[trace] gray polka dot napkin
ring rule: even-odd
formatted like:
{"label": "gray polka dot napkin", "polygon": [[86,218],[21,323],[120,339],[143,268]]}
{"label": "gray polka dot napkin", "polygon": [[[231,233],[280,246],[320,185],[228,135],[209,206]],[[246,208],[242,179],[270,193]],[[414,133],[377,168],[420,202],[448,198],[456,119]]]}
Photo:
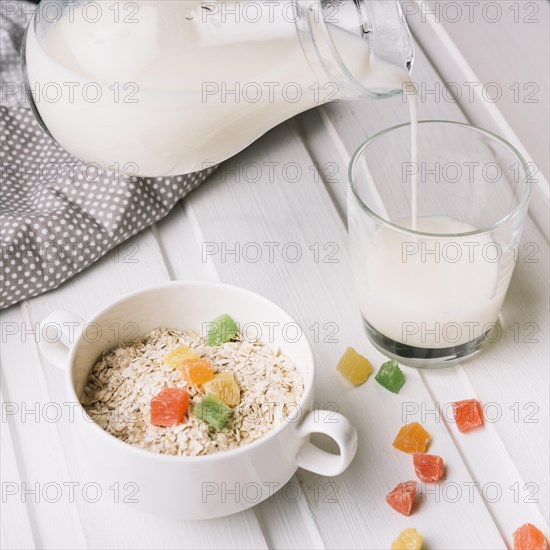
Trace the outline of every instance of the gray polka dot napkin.
{"label": "gray polka dot napkin", "polygon": [[0,79],[3,83],[0,106],[0,309],[57,287],[70,277],[83,270],[118,244],[166,215],[177,202],[207,178],[214,168],[182,176],[155,178],[128,177],[107,170],[103,171],[82,163],[63,149],[40,128],[21,92],[20,49],[25,27],[24,13],[29,13],[31,4],[25,3],[25,8],[12,16],[2,17],[0,24]]}

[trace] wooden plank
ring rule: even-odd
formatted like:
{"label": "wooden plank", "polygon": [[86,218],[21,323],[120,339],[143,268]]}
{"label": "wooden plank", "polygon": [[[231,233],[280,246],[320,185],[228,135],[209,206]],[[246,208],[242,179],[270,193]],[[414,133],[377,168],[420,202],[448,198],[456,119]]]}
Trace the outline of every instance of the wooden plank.
{"label": "wooden plank", "polygon": [[[58,401],[54,402],[50,399],[41,370],[38,365],[34,347],[37,336],[36,326],[31,325],[17,305],[2,313],[2,391],[6,417],[1,428],[12,431],[18,465],[22,474],[17,494],[9,499],[6,507],[10,508],[14,502],[25,502],[38,548],[84,548],[85,544],[80,521],[68,499],[68,494],[64,482],[68,481],[66,466],[60,447],[56,424],[56,420],[62,409]],[[8,452],[8,446],[2,448]]]}
{"label": "wooden plank", "polygon": [[[430,399],[419,373],[412,370],[408,371],[407,391],[398,396],[391,395],[373,382],[359,389],[351,389],[335,372],[334,366],[347,345],[354,345],[380,365],[382,358],[367,341],[356,305],[345,246],[345,229],[326,190],[316,176],[313,163],[291,126],[283,125],[228,163],[235,173],[217,173],[208,184],[209,189],[198,189],[189,199],[203,239],[218,251],[208,257],[223,281],[251,288],[273,299],[297,318],[313,340],[317,367],[316,396],[321,408],[336,403],[340,411],[354,420],[359,432],[360,444],[357,458],[345,475],[330,480],[304,471],[298,471],[298,481],[307,488],[297,503],[286,501],[290,514],[301,513],[296,505],[305,498],[325,547],[387,547],[400,528],[409,523],[391,512],[384,500],[385,494],[398,482],[413,476],[409,458],[392,449],[391,442],[401,423],[402,401]],[[461,547],[503,547],[504,543],[483,502],[479,500],[461,508],[460,514],[456,515],[456,506],[448,502],[424,502],[415,515],[415,526],[425,534],[430,547],[454,547],[458,540]],[[428,425],[435,441],[451,466],[455,480],[472,481],[444,426]],[[261,261],[251,261],[244,251],[247,245],[263,248],[263,243],[278,243],[273,261],[266,255]],[[265,170],[259,181],[244,178],[246,165],[264,166],[270,162],[278,162],[273,179]],[[294,182],[284,170],[292,164],[300,169],[302,178]],[[299,261],[281,251],[289,244],[303,254]],[[329,262],[323,246],[328,243],[336,250],[336,262]],[[178,255],[179,242],[164,243],[171,256]],[[224,246],[228,250],[238,250],[237,254],[221,254]],[[321,256],[314,256],[320,246]]]}
{"label": "wooden plank", "polygon": [[[173,212],[158,224],[155,227],[156,236],[172,278],[181,279],[219,280],[217,273],[208,262],[204,261],[202,248],[203,238],[201,234],[199,225],[194,218],[194,213],[191,207],[192,199],[188,198],[176,205]],[[178,251],[174,254],[174,247],[169,243],[179,243]],[[209,188],[209,181],[202,185],[206,193]]]}
{"label": "wooden plank", "polygon": [[[534,182],[532,198],[529,209],[532,219],[546,239],[550,238],[550,218],[549,201],[550,187],[548,179],[548,137],[549,133],[548,100],[548,85],[541,85],[548,77],[548,67],[535,73],[527,82],[521,82],[520,97],[525,99],[534,77],[537,86],[536,103],[523,102],[509,104],[509,94],[515,95],[508,89],[508,106],[505,101],[491,102],[483,85],[485,81],[473,68],[481,59],[485,59],[484,70],[490,63],[506,76],[496,80],[496,86],[501,86],[508,77],[516,83],[517,72],[531,66],[533,55],[518,58],[519,51],[527,45],[530,50],[537,51],[536,42],[548,42],[548,2],[537,2],[544,25],[512,24],[514,29],[508,28],[509,35],[515,38],[505,42],[503,53],[493,57],[495,42],[488,48],[480,47],[496,32],[505,36],[510,20],[509,5],[521,6],[536,2],[519,2],[504,4],[508,22],[497,26],[491,25],[492,31],[487,35],[477,33],[473,40],[470,26],[460,41],[456,43],[447,31],[454,27],[438,22],[435,16],[425,12],[426,2],[419,0],[420,11],[407,19],[418,41],[429,54],[430,61],[446,83],[462,83],[459,88],[468,88],[468,93],[463,93],[457,103],[472,124],[494,131],[501,135],[517,148],[531,165]],[[527,40],[517,40],[516,32],[529,35],[532,31],[534,38]],[[469,39],[474,48],[470,55],[462,54]],[[441,97],[448,98],[450,94],[435,94],[440,104],[448,103]],[[514,126],[510,123],[509,118],[512,112],[518,117]],[[543,67],[548,64],[548,56],[540,55]],[[511,56],[510,51],[517,44],[521,46]],[[529,59],[529,63],[522,63],[518,59]],[[492,58],[489,64],[485,52]],[[510,73],[509,66],[514,66],[514,72]],[[413,77],[422,84],[422,78]],[[426,97],[425,102],[430,102],[431,97]],[[446,90],[441,84],[438,90]],[[549,52],[547,47],[541,51]],[[434,89],[433,85],[425,88]]]}
{"label": "wooden plank", "polygon": [[[111,498],[108,487],[102,487],[104,498],[95,503],[80,499],[73,505],[80,517],[87,544],[89,548],[213,548],[237,547],[248,548],[265,548],[265,542],[254,513],[250,511],[229,517],[205,522],[187,522],[167,520],[133,510]],[[112,252],[93,266],[58,289],[28,302],[28,322],[37,323],[54,309],[69,309],[87,319],[99,308],[123,294],[144,286],[169,280],[169,273],[154,234],[151,230],[147,230]],[[82,456],[73,433],[60,421],[58,427],[69,469],[70,480],[81,483],[93,481],[86,472],[86,457]],[[51,400],[59,403],[64,401],[64,385],[62,372],[48,364],[43,364],[42,368]],[[34,449],[24,448],[22,454],[25,460]],[[5,367],[13,369],[18,366],[12,361]]]}
{"label": "wooden plank", "polygon": [[[206,241],[202,232],[198,216],[203,216],[202,212],[194,207],[195,201],[203,202],[201,197],[208,196],[212,183],[208,182],[184,201],[176,206],[174,213],[158,224],[158,238],[173,277],[177,279],[202,279],[220,281],[220,274],[215,263],[211,261],[215,243]],[[255,507],[254,511],[269,548],[277,549],[322,548],[323,544],[304,498],[295,507],[289,508],[285,499],[280,491],[271,501]],[[221,180],[225,180],[227,170],[232,166],[230,162],[222,169],[219,176]],[[294,476],[288,485],[299,486],[299,481]],[[221,274],[224,266],[222,261]]]}
{"label": "wooden plank", "polygon": [[[3,417],[0,432],[0,477],[2,485],[1,547],[14,550],[21,549],[27,550],[36,548],[30,517],[27,507],[20,497],[20,493],[22,485],[22,479],[11,432],[10,421]],[[2,395],[0,405],[4,414],[6,402]],[[5,386],[2,381],[2,391]]]}
{"label": "wooden plank", "polygon": [[261,526],[269,548],[274,550],[279,549],[322,549],[326,548],[308,501],[304,494],[304,486],[298,473],[282,489],[273,495],[273,499],[260,504],[254,508],[257,517]]}
{"label": "wooden plank", "polygon": [[[462,491],[470,491],[476,497],[486,501],[508,547],[513,547],[512,532],[520,525],[529,521],[548,534],[547,514],[548,496],[545,480],[547,473],[543,470],[548,463],[547,445],[537,439],[542,436],[548,441],[548,427],[540,413],[539,404],[541,400],[533,396],[526,409],[509,388],[501,389],[508,384],[500,382],[500,376],[489,375],[491,382],[487,387],[477,383],[476,388],[471,384],[469,364],[457,368],[421,374],[437,404],[435,409],[431,403],[417,402],[409,408],[408,421],[420,421],[427,415],[436,415],[437,421],[445,425],[467,464],[472,476],[479,484],[475,487],[460,487]],[[486,421],[484,429],[468,434],[461,434],[454,425],[450,405],[454,401],[478,396],[484,405]],[[523,468],[517,466],[533,460],[533,449],[540,458],[534,460],[533,477],[523,477]],[[522,443],[507,447],[505,441],[509,446],[510,430]],[[486,367],[500,368],[499,362],[494,360]]]}
{"label": "wooden plank", "polygon": [[[548,31],[550,27],[550,4],[544,0],[521,0],[484,8],[481,2],[471,6],[470,10],[465,6],[458,10],[451,4],[451,0],[430,0],[424,3],[434,13],[423,16],[421,12],[421,4],[416,8],[411,7],[411,20],[418,40],[422,43],[429,31],[423,21],[434,23],[444,28],[448,35],[475,74],[481,78],[474,81],[453,78],[453,82],[458,82],[463,90],[463,102],[466,108],[485,107],[493,106],[500,111],[508,124],[538,164],[548,180],[550,173],[548,152],[550,148],[550,66],[549,62],[550,38]],[[468,86],[473,89],[475,83],[482,92],[479,96],[469,96],[466,82],[473,82]],[[436,63],[436,67],[445,77],[449,68],[449,56],[444,64]],[[430,55],[446,52],[446,43],[439,38],[439,52],[434,49],[429,49]]]}

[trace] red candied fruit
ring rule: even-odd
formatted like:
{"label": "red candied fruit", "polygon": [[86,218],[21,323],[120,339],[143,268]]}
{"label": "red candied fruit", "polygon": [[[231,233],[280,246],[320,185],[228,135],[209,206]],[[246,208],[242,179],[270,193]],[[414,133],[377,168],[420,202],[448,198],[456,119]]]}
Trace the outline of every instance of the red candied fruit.
{"label": "red candied fruit", "polygon": [[413,462],[416,474],[421,481],[426,482],[437,482],[443,477],[444,471],[443,459],[440,456],[423,453],[413,453]]}
{"label": "red candied fruit", "polygon": [[514,550],[547,550],[548,546],[547,541],[542,532],[532,524],[526,523],[513,532],[513,536]]}
{"label": "red candied fruit", "polygon": [[166,388],[152,398],[150,404],[151,410],[150,421],[152,425],[163,427],[173,426],[181,423],[188,409],[189,403],[189,395],[186,390],[179,388]]}
{"label": "red candied fruit", "polygon": [[386,502],[396,511],[406,516],[410,516],[417,488],[417,483],[411,480],[398,484],[386,497]]}
{"label": "red candied fruit", "polygon": [[481,405],[479,401],[475,399],[470,399],[468,400],[464,400],[452,403],[453,415],[458,428],[460,432],[465,432],[477,428],[483,424],[483,413]]}

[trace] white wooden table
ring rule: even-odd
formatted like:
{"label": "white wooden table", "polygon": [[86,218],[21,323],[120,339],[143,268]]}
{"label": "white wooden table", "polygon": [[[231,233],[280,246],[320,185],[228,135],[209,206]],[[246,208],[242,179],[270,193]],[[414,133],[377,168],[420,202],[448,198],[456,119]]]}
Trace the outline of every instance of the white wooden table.
{"label": "white wooden table", "polygon": [[[1,429],[2,504],[1,548],[387,548],[402,528],[413,526],[424,535],[426,548],[511,548],[513,529],[526,522],[535,523],[548,537],[549,495],[548,216],[548,2],[500,2],[502,14],[499,23],[490,23],[494,15],[481,12],[481,1],[470,24],[465,11],[459,20],[449,11],[439,23],[436,15],[411,14],[409,20],[417,41],[414,80],[426,89],[443,89],[443,80],[475,91],[471,98],[466,91],[458,103],[427,95],[421,106],[421,117],[467,120],[502,134],[540,166],[523,241],[538,245],[537,263],[518,262],[501,318],[502,339],[479,356],[460,367],[434,372],[406,369],[407,382],[398,397],[388,393],[372,381],[354,390],[335,373],[335,364],[347,345],[353,345],[379,366],[384,359],[366,339],[352,288],[346,242],[346,166],[351,152],[370,134],[408,118],[406,106],[401,99],[324,106],[281,125],[231,161],[160,223],[140,234],[58,289],[2,312]],[[360,441],[356,459],[345,474],[331,480],[298,470],[288,490],[239,515],[206,522],[175,522],[144,515],[116,502],[107,487],[96,504],[77,485],[73,499],[66,489],[55,504],[56,489],[77,479],[85,461],[65,429],[66,418],[56,422],[55,404],[64,403],[63,374],[40,358],[32,330],[52,310],[64,308],[88,318],[102,305],[127,292],[168,279],[208,279],[237,284],[266,295],[287,309],[309,332],[317,362],[316,398],[321,407],[332,402],[357,425]],[[398,482],[415,476],[408,461],[390,445],[402,422],[422,420],[434,439],[430,450],[445,457],[448,478],[408,519],[391,511],[383,497]],[[488,406],[486,426],[465,436],[433,413],[452,401],[476,396]],[[272,263],[267,256],[255,263],[220,253],[204,257],[204,243],[230,247],[279,242]],[[489,102],[476,82],[496,82],[502,90],[501,100]],[[302,251],[302,259],[293,263],[281,251],[289,242]],[[289,162],[299,167],[302,176],[294,183],[284,171]],[[266,163],[276,163],[271,182]],[[255,182],[254,166],[265,170]],[[525,102],[534,89],[536,102]]]}

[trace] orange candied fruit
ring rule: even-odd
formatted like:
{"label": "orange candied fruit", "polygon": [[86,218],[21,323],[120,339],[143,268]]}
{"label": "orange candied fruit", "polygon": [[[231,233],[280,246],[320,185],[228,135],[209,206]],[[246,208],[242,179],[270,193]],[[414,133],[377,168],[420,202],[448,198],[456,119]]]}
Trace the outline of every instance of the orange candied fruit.
{"label": "orange candied fruit", "polygon": [[547,540],[539,529],[530,523],[526,523],[513,532],[513,545],[514,550],[547,550],[548,546]]}
{"label": "orange candied fruit", "polygon": [[225,404],[234,409],[240,403],[240,389],[231,373],[225,372],[220,372],[212,380],[204,384],[204,390],[208,393],[212,394]]}
{"label": "orange candied fruit", "polygon": [[404,425],[399,431],[393,442],[393,446],[397,449],[407,453],[423,453],[427,450],[430,437],[429,433],[417,422],[412,422],[412,423]]}
{"label": "orange candied fruit", "polygon": [[465,432],[477,428],[483,424],[483,413],[481,405],[479,401],[475,399],[469,399],[452,403],[453,416],[460,432]]}
{"label": "orange candied fruit", "polygon": [[190,359],[183,362],[182,369],[183,375],[186,381],[191,384],[196,386],[204,384],[214,378],[214,371],[211,365],[207,360],[198,358],[200,359]]}

